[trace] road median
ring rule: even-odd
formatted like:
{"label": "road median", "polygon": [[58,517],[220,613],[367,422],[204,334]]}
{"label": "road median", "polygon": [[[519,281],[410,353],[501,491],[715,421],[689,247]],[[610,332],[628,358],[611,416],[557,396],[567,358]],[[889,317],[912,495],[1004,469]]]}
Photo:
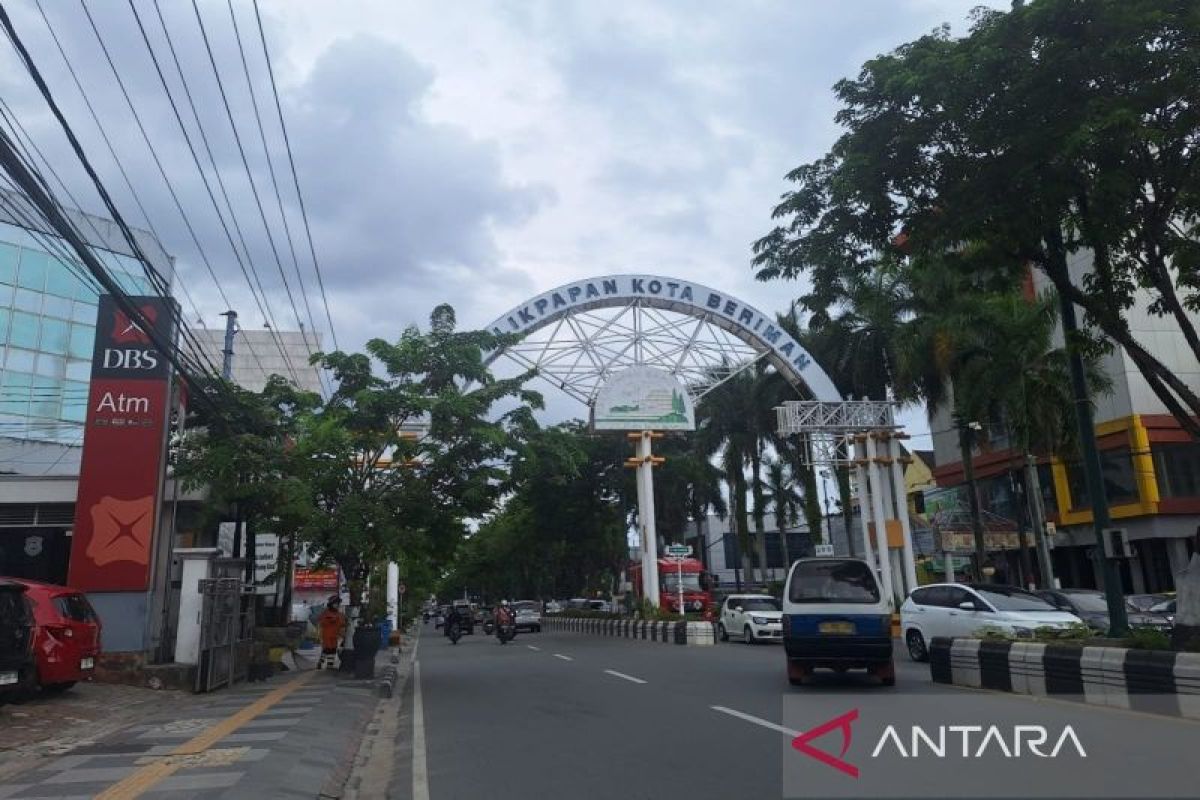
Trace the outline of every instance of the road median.
{"label": "road median", "polygon": [[715,626],[712,622],[675,620],[675,621],[565,617],[545,616],[542,621],[542,627],[546,630],[605,637],[690,646],[709,646],[715,643]]}

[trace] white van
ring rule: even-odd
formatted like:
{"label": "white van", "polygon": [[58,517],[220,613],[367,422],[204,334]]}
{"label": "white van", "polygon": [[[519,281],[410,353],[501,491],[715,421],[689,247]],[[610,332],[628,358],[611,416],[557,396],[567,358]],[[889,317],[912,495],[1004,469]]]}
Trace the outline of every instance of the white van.
{"label": "white van", "polygon": [[783,634],[789,683],[800,686],[815,668],[827,668],[842,673],[850,669],[866,669],[881,680],[883,686],[893,686],[895,681],[891,627],[893,610],[891,599],[884,596],[873,570],[866,562],[858,558],[807,558],[796,561],[789,572],[783,599]]}

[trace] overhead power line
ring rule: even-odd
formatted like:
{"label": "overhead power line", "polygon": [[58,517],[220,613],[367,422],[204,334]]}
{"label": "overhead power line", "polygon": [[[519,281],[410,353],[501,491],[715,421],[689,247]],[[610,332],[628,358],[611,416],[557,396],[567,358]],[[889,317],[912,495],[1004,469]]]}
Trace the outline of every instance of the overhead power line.
{"label": "overhead power line", "polygon": [[[193,391],[199,401],[212,403],[204,389],[181,358],[173,342],[168,342],[117,284],[95,256],[47,190],[45,182],[23,160],[6,132],[0,130],[0,164],[47,221],[56,233],[74,249],[79,259],[106,290],[129,319],[140,327]],[[0,4],[0,22],[17,51],[27,71],[62,128],[71,146],[112,215],[113,220],[123,232],[132,250],[141,258],[145,257],[91,164],[33,60],[13,26],[6,9]]]}
{"label": "overhead power line", "polygon": [[[213,72],[226,114],[259,216],[264,228],[269,246],[276,264],[290,305],[298,323],[302,320],[269,224],[266,216],[265,211],[232,110],[220,71],[197,0],[192,0],[192,5],[208,58]],[[302,340],[311,357],[313,353],[301,329]]]}
{"label": "overhead power line", "polygon": [[[256,305],[269,325],[273,319],[268,299],[251,260],[248,267],[239,250],[229,226],[231,222],[248,260],[250,255],[223,181],[197,113],[192,97],[164,20],[156,2],[155,6],[177,69],[193,112],[197,119],[198,129],[214,171],[214,176],[230,211],[230,222],[226,220],[209,179],[201,164],[200,159],[156,54],[140,14],[134,2],[129,3],[142,38],[198,173],[224,233]],[[96,38],[105,54],[115,78],[123,88],[123,83],[100,32],[87,8],[85,0],[81,1]],[[299,378],[279,337],[274,335],[275,343],[295,381],[299,382]],[[137,120],[137,111],[126,91],[126,101]],[[210,265],[206,261],[211,277],[220,287],[220,283]],[[229,308],[233,307],[222,290],[222,297]],[[163,178],[169,182],[164,169]],[[252,269],[256,278],[250,278]],[[258,284],[257,293],[255,287],[256,280]]]}
{"label": "overhead power line", "polygon": [[323,280],[322,273],[315,249],[308,217],[297,173],[292,149],[282,108],[257,0],[253,0],[253,6],[264,57],[267,67],[275,105],[278,117],[303,223],[309,250],[312,260],[329,326],[330,334],[335,350],[340,350]]}

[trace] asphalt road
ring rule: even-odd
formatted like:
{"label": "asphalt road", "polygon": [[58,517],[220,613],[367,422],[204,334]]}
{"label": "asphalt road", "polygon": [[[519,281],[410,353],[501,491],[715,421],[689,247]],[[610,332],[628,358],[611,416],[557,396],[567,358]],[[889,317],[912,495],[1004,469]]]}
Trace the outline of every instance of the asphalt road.
{"label": "asphalt road", "polygon": [[[1058,774],[1102,773],[1110,766],[1104,750],[1127,737],[1152,748],[1139,756],[1122,749],[1123,761],[1137,775],[1104,779],[1113,796],[1141,796],[1160,759],[1177,757],[1190,770],[1200,749],[1200,726],[1181,721],[1100,708],[931,684],[927,665],[915,664],[897,650],[897,687],[885,688],[864,674],[818,673],[813,685],[794,689],[786,683],[782,646],[730,642],[702,649],[562,633],[522,634],[506,646],[478,633],[453,646],[430,625],[423,630],[416,659],[419,669],[406,697],[404,724],[412,723],[413,738],[396,753],[405,789],[411,780],[414,800],[566,798],[689,798],[774,798],[800,795],[796,781],[813,780],[810,796],[968,796],[973,791],[1002,796],[1058,796]],[[863,773],[863,780],[849,781],[828,766],[803,757],[790,746],[792,737],[849,710],[863,718],[847,758],[875,767],[888,758],[871,762],[868,756],[877,737],[867,725],[919,720],[932,726],[949,713],[949,724],[971,721],[1073,725],[1086,742],[1089,760],[1070,765],[1064,760],[932,762],[915,758]],[[838,732],[816,746],[838,756]],[[1103,796],[1086,785],[1075,796]],[[842,781],[826,793],[825,779]],[[1162,796],[1175,796],[1167,781]],[[795,777],[795,768],[815,770]]]}

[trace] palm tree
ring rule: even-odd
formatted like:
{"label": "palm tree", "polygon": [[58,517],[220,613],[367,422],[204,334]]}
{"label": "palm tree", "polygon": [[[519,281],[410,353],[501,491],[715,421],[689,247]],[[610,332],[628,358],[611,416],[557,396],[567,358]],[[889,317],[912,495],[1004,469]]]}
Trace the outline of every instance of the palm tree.
{"label": "palm tree", "polygon": [[774,510],[786,571],[791,565],[792,560],[788,545],[786,528],[796,523],[799,510],[803,503],[803,498],[797,490],[795,482],[784,461],[776,458],[767,463],[766,470],[765,488]]}
{"label": "palm tree", "polygon": [[[1049,293],[1031,301],[1014,292],[984,297],[978,305],[977,340],[961,366],[956,384],[959,405],[978,418],[1001,420],[1024,463],[1029,518],[1035,533],[1041,581],[1047,589],[1053,585],[1048,553],[1040,536],[1045,518],[1038,481],[1035,453],[1062,454],[1075,451],[1078,441],[1073,398],[1069,377],[1069,354],[1066,348],[1056,346],[1054,339],[1058,324],[1058,301]],[[1113,386],[1094,356],[1084,359],[1090,394],[1108,394]],[[1022,559],[1028,559],[1023,527],[1021,546]],[[1030,571],[1027,562],[1023,563],[1027,575]]]}
{"label": "palm tree", "polygon": [[[1035,452],[1061,453],[1075,445],[1075,422],[1066,348],[1055,347],[1054,338],[1057,327],[1057,301],[1048,295],[1029,300],[1016,290],[984,292],[963,292],[928,308],[904,327],[898,343],[897,394],[906,399],[923,399],[931,412],[950,404],[957,420],[997,421],[1010,430],[1015,447],[1025,458],[1030,489],[1036,485]],[[1089,384],[1093,394],[1107,392],[1112,387],[1093,356],[1087,366]],[[1040,491],[1029,491],[1030,517],[1036,530],[1041,525]],[[980,523],[975,525],[976,557],[982,567],[987,553]],[[1039,550],[1043,583],[1049,579],[1048,555]],[[964,435],[961,440],[965,468],[970,464],[970,440]]]}
{"label": "palm tree", "polygon": [[756,377],[744,370],[728,378],[701,398],[696,410],[697,430],[696,443],[698,455],[708,460],[717,460],[729,490],[729,503],[747,581],[756,582],[751,555],[751,542],[748,517],[746,467],[759,458],[760,431],[755,421],[758,411],[755,407],[758,394],[755,389]]}

